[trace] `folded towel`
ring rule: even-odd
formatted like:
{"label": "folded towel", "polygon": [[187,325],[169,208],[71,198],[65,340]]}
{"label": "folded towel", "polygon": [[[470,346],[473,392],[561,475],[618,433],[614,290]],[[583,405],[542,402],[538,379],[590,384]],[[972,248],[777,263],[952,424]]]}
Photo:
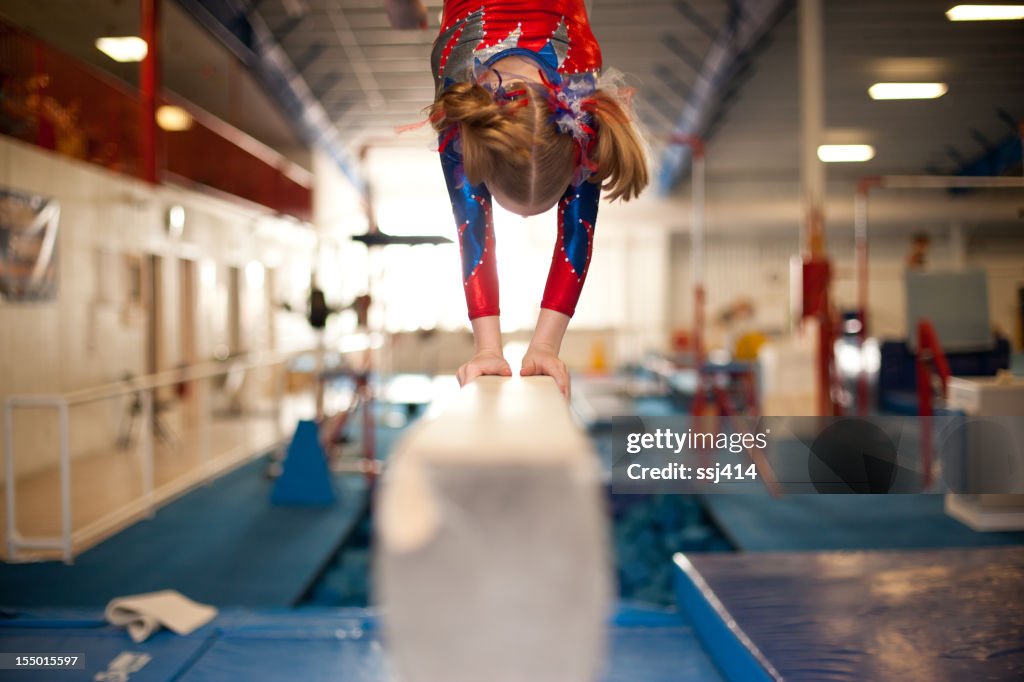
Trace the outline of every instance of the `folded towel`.
{"label": "folded towel", "polygon": [[217,609],[191,600],[174,590],[164,590],[156,592],[115,598],[106,606],[105,617],[113,625],[126,626],[131,638],[137,643],[145,640],[163,625],[178,635],[187,635],[211,620],[217,615]]}

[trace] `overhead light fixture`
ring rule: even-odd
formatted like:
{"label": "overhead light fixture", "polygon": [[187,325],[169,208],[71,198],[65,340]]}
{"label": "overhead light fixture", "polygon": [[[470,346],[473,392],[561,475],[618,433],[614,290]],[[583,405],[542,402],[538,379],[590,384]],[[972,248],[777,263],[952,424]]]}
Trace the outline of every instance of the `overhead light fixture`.
{"label": "overhead light fixture", "polygon": [[166,221],[166,230],[170,237],[177,239],[181,237],[184,230],[186,218],[185,208],[180,205],[173,205],[167,210]]}
{"label": "overhead light fixture", "polygon": [[949,21],[988,21],[1011,20],[1024,20],[1024,5],[1017,4],[1013,5],[1004,4],[998,5],[955,5],[945,13]]}
{"label": "overhead light fixture", "polygon": [[119,37],[100,37],[95,42],[95,47],[115,61],[125,63],[142,61],[148,53],[148,45],[142,38],[135,36],[123,36]]}
{"label": "overhead light fixture", "polygon": [[875,155],[875,151],[873,147],[869,145],[859,144],[852,144],[848,145],[820,145],[817,151],[818,157],[822,162],[829,163],[848,163],[865,162],[871,160]]}
{"label": "overhead light fixture", "polygon": [[947,83],[913,82],[883,82],[873,84],[868,90],[869,96],[875,100],[935,99],[944,96],[948,91]]}
{"label": "overhead light fixture", "polygon": [[179,132],[188,130],[191,128],[193,120],[189,112],[179,106],[169,105],[161,105],[156,112],[156,119],[157,125],[165,131],[174,132]]}

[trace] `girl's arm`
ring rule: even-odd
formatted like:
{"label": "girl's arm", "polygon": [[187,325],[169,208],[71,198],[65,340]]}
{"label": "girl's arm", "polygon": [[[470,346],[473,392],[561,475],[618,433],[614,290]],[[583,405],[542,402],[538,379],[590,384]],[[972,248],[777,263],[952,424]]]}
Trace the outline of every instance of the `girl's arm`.
{"label": "girl's arm", "polygon": [[399,29],[426,29],[428,25],[427,11],[421,0],[385,0],[385,6],[392,28]]}
{"label": "girl's arm", "polygon": [[594,232],[601,189],[600,185],[586,180],[568,188],[558,204],[557,223],[557,236],[549,272],[540,308],[559,312],[569,317],[573,315],[586,278],[592,253]]}
{"label": "girl's arm", "polygon": [[536,328],[529,349],[524,357],[521,376],[546,375],[553,377],[566,398],[570,397],[570,379],[565,365],[557,356],[570,319],[574,312],[586,278],[592,253],[594,231],[600,194],[600,185],[587,181],[569,187],[558,204],[558,228],[556,242]]}
{"label": "girl's arm", "polygon": [[456,144],[442,142],[441,162],[457,228],[462,262],[462,274],[468,311],[473,327],[476,350],[474,357],[458,369],[457,376],[461,386],[482,375],[512,376],[511,369],[503,357],[500,324],[499,294],[496,261],[491,195],[484,184],[472,186],[463,173],[461,156],[456,150]]}

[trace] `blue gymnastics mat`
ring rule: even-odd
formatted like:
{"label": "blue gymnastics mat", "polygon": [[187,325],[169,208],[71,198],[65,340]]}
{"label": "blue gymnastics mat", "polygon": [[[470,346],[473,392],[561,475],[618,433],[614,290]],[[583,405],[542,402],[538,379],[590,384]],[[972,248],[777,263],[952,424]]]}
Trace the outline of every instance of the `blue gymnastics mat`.
{"label": "blue gymnastics mat", "polygon": [[[191,636],[179,637],[163,631],[141,644],[133,644],[124,631],[102,624],[98,611],[34,611],[0,622],[0,651],[45,652],[75,652],[86,656],[86,670],[59,672],[59,680],[84,682],[109,669],[116,657],[148,655],[150,660],[128,678],[130,682],[235,682],[239,680],[266,682],[387,682],[390,678],[375,612],[364,609],[228,610]],[[722,679],[691,628],[678,614],[654,609],[623,606],[610,623],[611,652],[603,682],[647,682],[688,681],[715,682]],[[40,680],[39,673],[29,672],[0,674],[0,678],[16,682]]]}
{"label": "blue gymnastics mat", "polygon": [[702,501],[716,525],[736,548],[743,551],[780,551],[876,549],[929,549],[1010,545],[1024,545],[1024,532],[977,532],[944,513],[942,495],[795,495],[777,499],[764,495],[719,495],[703,495]]}
{"label": "blue gymnastics mat", "polygon": [[219,606],[288,607],[297,603],[356,523],[368,503],[364,476],[334,477],[337,502],[328,508],[275,507],[268,501],[272,482],[265,475],[267,460],[261,457],[205,486],[200,487],[159,510],[153,519],[141,521],[78,556],[72,566],[57,562],[0,565],[0,607],[103,607],[113,597],[172,588],[195,600]]}
{"label": "blue gymnastics mat", "polygon": [[903,552],[866,552],[676,555],[678,599],[728,680],[746,682],[764,680],[927,680],[931,682],[971,680],[1024,680],[1024,548],[992,548],[986,549]]}

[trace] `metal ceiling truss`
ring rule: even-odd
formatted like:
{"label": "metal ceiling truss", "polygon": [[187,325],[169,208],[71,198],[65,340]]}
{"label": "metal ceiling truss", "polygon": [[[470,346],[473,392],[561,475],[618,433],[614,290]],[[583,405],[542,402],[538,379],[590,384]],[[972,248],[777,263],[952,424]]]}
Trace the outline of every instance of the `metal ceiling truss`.
{"label": "metal ceiling truss", "polygon": [[[675,131],[677,135],[706,137],[721,113],[724,100],[731,88],[734,97],[736,80],[749,70],[751,56],[766,37],[794,4],[794,0],[734,0],[724,27],[716,33],[713,43],[701,61],[672,35],[663,36],[663,44],[685,64],[696,71],[696,78],[687,102],[677,120]],[[689,168],[692,152],[687,146],[673,145],[663,151],[657,189],[663,194],[667,194],[675,188]],[[701,31],[710,34],[714,27],[696,12],[686,1],[679,0],[673,5],[681,15]]]}
{"label": "metal ceiling truss", "polygon": [[[313,43],[296,63],[290,59],[274,34],[255,10],[257,2],[238,0],[176,0],[196,21],[219,39],[252,71],[281,106],[305,142],[324,151],[356,188],[362,189],[364,181],[356,162],[343,145],[339,133],[317,95],[324,95],[338,84],[342,78],[321,77],[316,88],[309,87],[301,72],[311,67],[326,51],[324,45]],[[276,33],[280,37],[297,29],[303,20],[303,15],[295,15]]]}

